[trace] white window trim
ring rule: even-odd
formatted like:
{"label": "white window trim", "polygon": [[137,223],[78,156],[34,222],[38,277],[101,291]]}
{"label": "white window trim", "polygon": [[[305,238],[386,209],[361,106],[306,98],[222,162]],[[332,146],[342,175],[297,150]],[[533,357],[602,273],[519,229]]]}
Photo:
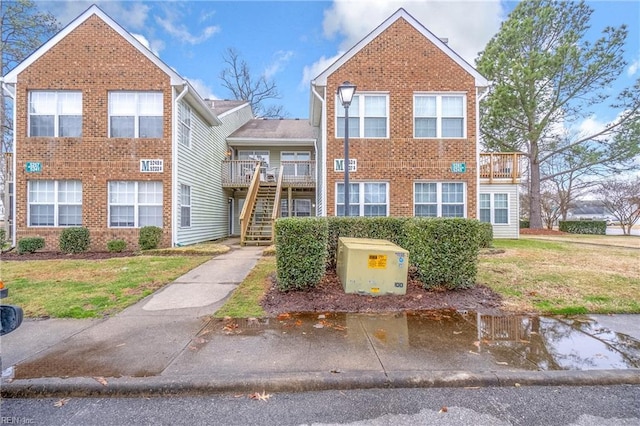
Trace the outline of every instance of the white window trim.
{"label": "white window trim", "polygon": [[[360,98],[358,103],[359,109],[357,116],[359,119],[359,124],[360,134],[358,135],[349,134],[349,138],[360,139],[390,139],[390,97],[388,92],[362,92],[354,94],[354,97]],[[365,103],[363,99],[368,96],[384,96],[386,101],[386,135],[381,137],[364,136],[365,126],[365,114],[364,116]],[[345,137],[338,135],[338,120],[344,120],[344,108],[337,94],[336,93],[335,100],[336,109],[335,112],[335,135],[336,139],[343,138]],[[349,109],[349,118],[355,118],[356,114],[352,112],[352,105]]]}
{"label": "white window trim", "polygon": [[[135,200],[133,204],[134,210],[134,226],[111,226],[111,206],[129,206],[132,204],[126,203],[127,204],[111,203],[110,200],[111,196],[110,187],[110,183],[115,182],[121,182],[121,180],[111,180],[107,182],[107,227],[111,229],[131,229],[140,228],[139,211],[139,207],[164,207],[164,193],[162,193],[162,204],[157,204],[143,203],[139,202],[139,183],[144,181],[123,181],[126,182],[135,182],[135,187],[134,192],[135,196]],[[164,191],[164,185],[162,181],[153,181],[161,183],[161,190]],[[164,224],[164,213],[162,213],[162,221]]]}
{"label": "white window trim", "polygon": [[[284,161],[312,161],[311,151],[296,151],[290,150],[292,151],[280,151],[280,164],[282,165]],[[308,173],[300,173],[299,170],[300,163],[294,163],[294,174],[287,174],[284,176],[306,176]],[[284,154],[293,154],[295,160],[284,160],[283,158]],[[298,160],[298,156],[302,154],[308,156],[308,160]],[[304,164],[310,164],[309,162]]]}
{"label": "white window trim", "polygon": [[[107,96],[108,102],[107,108],[108,112],[108,137],[122,139],[132,138],[137,139],[142,138],[140,135],[140,124],[139,126],[140,117],[161,117],[164,121],[164,93],[161,91],[142,91],[120,90],[113,90],[108,92]],[[111,135],[112,126],[111,123],[111,117],[112,117],[110,104],[111,100],[109,96],[113,93],[127,93],[135,95],[135,104],[136,110],[133,116],[134,118],[134,135],[131,137],[115,137]],[[146,94],[148,93],[155,93],[161,95],[163,112],[160,116],[156,115],[140,114],[140,100],[139,98],[141,94]],[[159,137],[142,137],[145,139],[160,139],[164,136],[164,125],[163,123],[162,134],[163,136]]]}
{"label": "white window trim", "polygon": [[[448,184],[452,183],[457,184],[463,184],[463,218],[467,218],[468,202],[467,186],[466,182],[456,181],[442,181],[424,180],[419,181],[414,181],[413,188],[413,213],[414,217],[428,217],[426,216],[415,216],[416,198],[416,184],[427,183],[434,183],[437,185],[436,194],[436,205],[437,211],[436,217],[442,217],[442,209],[443,205],[442,198],[442,184]],[[449,204],[460,204],[458,203],[446,203]],[[426,203],[420,203],[421,205]]]}
{"label": "white window trim", "polygon": [[[291,198],[292,204],[292,217],[312,217],[313,213],[312,200],[309,198]],[[296,213],[298,213],[298,209],[296,208],[297,204],[303,202],[308,203],[309,211],[309,216],[300,216]],[[286,212],[282,205],[284,203],[288,203],[289,200],[285,197],[281,199],[281,206],[280,217],[288,217],[288,204],[287,206],[287,210]]]}
{"label": "white window trim", "polygon": [[[467,92],[414,92],[413,99],[413,106],[412,113],[413,139],[467,139],[467,134],[468,117],[467,110]],[[463,131],[461,137],[442,137],[442,96],[461,96],[463,99],[463,110],[462,114],[463,122]],[[420,97],[423,96],[436,96],[436,109],[437,113],[436,120],[436,136],[432,137],[416,136],[415,119],[417,118],[415,113],[416,111],[416,97]]]}
{"label": "white window trim", "polygon": [[[365,181],[357,182],[349,181],[350,186],[356,184],[360,186],[359,193],[359,198],[358,202],[359,210],[358,217],[365,217],[364,213],[365,207],[365,197],[364,184],[384,184],[386,192],[386,217],[390,217],[390,186],[389,182],[385,181]],[[338,216],[337,215],[338,211],[338,205],[344,205],[344,203],[338,203],[338,188],[340,185],[344,185],[344,181],[339,181],[335,183],[334,210],[334,215]],[[368,217],[385,217],[383,216],[365,216]],[[354,204],[350,203],[350,209]]]}
{"label": "white window trim", "polygon": [[[481,205],[480,202],[480,195],[490,195],[490,223],[495,226],[507,226],[511,225],[511,214],[510,197],[508,192],[483,192],[479,194],[478,211],[478,218],[480,218]],[[496,211],[495,202],[495,195],[506,195],[507,199],[507,204],[506,208],[507,212],[507,223],[495,223],[495,209]]]}
{"label": "white window trim", "polygon": [[[27,227],[32,228],[62,227],[64,228],[69,227],[82,226],[82,181],[71,179],[69,180],[47,180],[49,181],[53,181],[54,185],[54,200],[51,202],[41,202],[43,203],[31,202],[29,199],[29,195],[31,191],[31,185],[34,180],[28,180],[27,197]],[[54,215],[54,225],[31,225],[31,205],[50,205],[53,204],[54,208],[53,217]],[[80,192],[81,198],[80,202],[65,202],[63,203],[59,201],[59,183],[64,181],[65,182],[74,181],[80,183]],[[59,208],[61,205],[66,206],[81,206],[81,223],[78,225],[59,225]]]}
{"label": "white window trim", "polygon": [[[28,121],[27,125],[28,137],[64,137],[77,138],[82,137],[82,126],[83,118],[82,103],[83,102],[82,95],[82,91],[76,90],[30,90],[28,94],[28,102],[27,109]],[[32,102],[32,95],[36,93],[53,93],[55,97],[56,110],[54,114],[54,134],[51,136],[31,136],[31,117],[34,116],[51,115],[49,114],[31,114],[30,109]],[[80,107],[81,127],[79,136],[60,136],[60,116],[74,116],[77,114],[60,114],[60,103],[58,98],[60,94],[80,94]]]}
{"label": "white window trim", "polygon": [[[193,116],[192,112],[191,107],[182,102],[182,107],[180,123],[181,128],[180,135],[180,144],[188,148],[191,148],[192,140],[192,134],[193,130],[192,126],[193,122]],[[187,140],[185,144],[184,140],[184,131],[185,127],[187,130]]]}
{"label": "white window trim", "polygon": [[[180,228],[187,229],[191,228],[192,224],[192,205],[191,186],[184,184],[180,184]],[[182,225],[183,213],[183,208],[188,208],[189,214],[189,225]],[[185,188],[187,188],[189,193],[188,198],[189,204],[183,204],[184,199],[183,198]]]}

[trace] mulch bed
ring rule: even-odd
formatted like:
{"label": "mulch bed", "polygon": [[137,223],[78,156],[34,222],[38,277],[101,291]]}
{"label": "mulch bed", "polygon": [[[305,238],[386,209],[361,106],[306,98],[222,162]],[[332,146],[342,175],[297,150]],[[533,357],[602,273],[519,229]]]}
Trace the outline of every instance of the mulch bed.
{"label": "mulch bed", "polygon": [[451,291],[442,289],[430,290],[425,290],[422,286],[421,282],[414,278],[409,278],[407,284],[407,290],[405,295],[393,295],[373,296],[357,294],[346,294],[335,272],[329,270],[316,288],[303,291],[280,292],[277,288],[275,282],[275,277],[271,277],[271,285],[262,302],[262,306],[268,314],[273,315],[295,312],[340,312],[353,313],[436,310],[447,309],[474,311],[485,313],[499,313],[502,299],[500,295],[484,285],[478,285],[469,289]]}

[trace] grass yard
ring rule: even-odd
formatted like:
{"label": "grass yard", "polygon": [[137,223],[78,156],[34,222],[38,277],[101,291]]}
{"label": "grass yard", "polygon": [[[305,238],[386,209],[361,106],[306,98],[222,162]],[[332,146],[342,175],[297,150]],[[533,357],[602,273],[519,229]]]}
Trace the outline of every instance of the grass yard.
{"label": "grass yard", "polygon": [[494,247],[506,251],[501,254],[480,255],[478,271],[478,282],[486,285],[503,295],[505,308],[512,311],[554,314],[615,313],[640,313],[640,249],[600,245],[608,241],[599,236],[581,236],[577,239],[572,236],[565,240],[561,237],[548,240],[522,237],[518,240],[494,240]]}
{"label": "grass yard", "polygon": [[206,256],[150,256],[125,257],[102,260],[55,260],[33,261],[4,261],[0,267],[0,278],[9,289],[9,297],[2,302],[21,306],[27,317],[89,318],[100,317],[118,312],[162,287],[210,258]]}

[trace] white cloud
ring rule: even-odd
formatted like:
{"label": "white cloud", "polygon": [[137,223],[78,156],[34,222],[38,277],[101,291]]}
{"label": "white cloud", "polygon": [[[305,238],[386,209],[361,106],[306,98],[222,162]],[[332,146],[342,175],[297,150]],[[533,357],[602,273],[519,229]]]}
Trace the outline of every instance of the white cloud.
{"label": "white cloud", "polygon": [[270,79],[276,74],[284,68],[284,67],[294,55],[293,51],[277,51],[274,55],[274,61],[265,69],[263,74],[266,79]]}
{"label": "white cloud", "polygon": [[199,79],[192,78],[186,77],[187,80],[200,96],[203,99],[221,99],[216,95],[215,95],[212,89],[203,81]]}
{"label": "white cloud", "polygon": [[178,14],[167,13],[165,19],[158,16],[155,17],[156,23],[166,31],[170,35],[178,39],[179,41],[193,45],[199,44],[207,40],[221,30],[219,26],[207,26],[198,34],[192,34],[186,25],[177,22],[179,18]]}
{"label": "white cloud", "polygon": [[363,38],[401,7],[438,37],[449,39],[449,45],[468,62],[473,65],[478,53],[483,49],[491,37],[497,32],[505,14],[500,1],[496,0],[470,1],[439,1],[429,0],[397,1],[375,0],[369,1],[335,0],[331,8],[325,11],[323,24],[325,36],[332,37],[339,35],[344,38],[339,49],[346,51]]}
{"label": "white cloud", "polygon": [[638,71],[640,68],[640,57],[638,57],[630,64],[627,70],[627,75],[630,77],[634,76]]}
{"label": "white cloud", "polygon": [[322,72],[326,69],[344,54],[346,52],[339,52],[334,56],[326,58],[328,57],[323,56],[314,63],[310,65],[303,68],[303,75],[299,87],[300,90],[308,91],[310,82],[314,79]]}
{"label": "white cloud", "polygon": [[42,6],[38,5],[44,10],[51,12],[62,25],[66,25],[94,4],[101,8],[104,12],[121,25],[130,30],[137,30],[144,29],[149,15],[150,7],[142,3],[136,2],[104,1],[86,1],[68,0],[57,2],[46,2]]}
{"label": "white cloud", "polygon": [[163,40],[156,40],[150,41],[144,36],[140,34],[132,33],[131,35],[141,43],[148,49],[152,51],[155,55],[159,57],[161,52],[165,46]]}

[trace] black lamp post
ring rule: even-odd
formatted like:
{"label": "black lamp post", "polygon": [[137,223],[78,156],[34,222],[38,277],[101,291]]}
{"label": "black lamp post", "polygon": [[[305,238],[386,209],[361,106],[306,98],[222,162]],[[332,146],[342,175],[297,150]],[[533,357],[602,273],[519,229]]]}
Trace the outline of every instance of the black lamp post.
{"label": "black lamp post", "polygon": [[344,217],[349,216],[349,117],[348,110],[353,98],[357,86],[347,81],[338,86],[337,92],[341,102],[345,110],[344,149]]}

